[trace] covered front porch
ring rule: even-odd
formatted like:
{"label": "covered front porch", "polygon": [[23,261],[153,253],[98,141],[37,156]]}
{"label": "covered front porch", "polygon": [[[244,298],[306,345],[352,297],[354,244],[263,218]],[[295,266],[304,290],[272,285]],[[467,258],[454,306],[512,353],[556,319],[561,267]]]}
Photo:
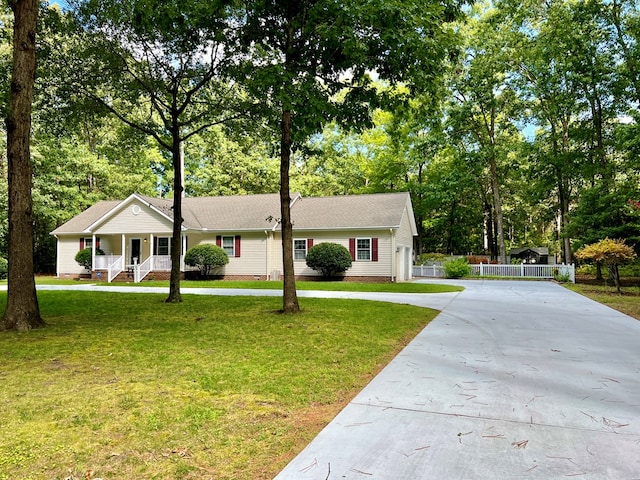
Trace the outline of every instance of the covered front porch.
{"label": "covered front porch", "polygon": [[[110,282],[123,272],[127,273],[127,278],[136,283],[140,282],[152,272],[171,272],[171,238],[165,235],[149,233],[144,235],[138,234],[105,235],[99,236],[93,235],[91,243],[92,249],[92,275],[101,280]],[[180,267],[181,271],[185,271],[184,254],[186,250],[186,237],[182,236],[182,248],[181,263]]]}

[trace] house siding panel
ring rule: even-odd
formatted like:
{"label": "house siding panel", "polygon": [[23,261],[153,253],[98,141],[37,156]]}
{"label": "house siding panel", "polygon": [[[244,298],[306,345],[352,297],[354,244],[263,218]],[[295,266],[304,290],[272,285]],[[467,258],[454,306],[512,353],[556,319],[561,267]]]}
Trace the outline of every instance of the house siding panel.
{"label": "house siding panel", "polygon": [[70,276],[77,276],[83,273],[88,273],[79,265],[75,261],[75,256],[79,250],[79,237],[75,236],[71,237],[59,237],[57,244],[57,273],[59,277]]}
{"label": "house siding panel", "polygon": [[[216,273],[233,276],[266,276],[268,272],[266,262],[267,237],[264,232],[244,232],[240,233],[236,233],[236,238],[240,236],[240,257],[229,257],[229,262],[221,271]],[[192,246],[208,243],[216,245],[216,238],[218,235],[214,232],[208,234],[190,233],[189,234],[189,244]],[[232,231],[224,235],[234,235]]]}
{"label": "house siding panel", "polygon": [[[170,221],[159,213],[140,203],[136,202],[132,202],[123,208],[120,212],[109,219],[95,229],[95,233],[100,235],[113,234],[132,233],[145,234],[149,232],[163,233],[165,235],[171,235],[172,230],[172,226]],[[141,212],[134,215],[134,209],[137,207]]]}
{"label": "house siding panel", "polygon": [[[376,230],[372,231],[316,232],[308,231],[302,232],[294,231],[294,238],[312,238],[314,246],[324,242],[338,243],[349,250],[349,238],[378,238],[378,261],[353,261],[350,269],[345,272],[345,276],[364,277],[391,277],[392,273],[391,237],[389,230]],[[279,231],[274,237],[278,247],[273,249],[273,268],[282,272],[283,267],[281,241]],[[318,272],[309,268],[304,260],[294,260],[295,275],[304,276],[319,276]]]}

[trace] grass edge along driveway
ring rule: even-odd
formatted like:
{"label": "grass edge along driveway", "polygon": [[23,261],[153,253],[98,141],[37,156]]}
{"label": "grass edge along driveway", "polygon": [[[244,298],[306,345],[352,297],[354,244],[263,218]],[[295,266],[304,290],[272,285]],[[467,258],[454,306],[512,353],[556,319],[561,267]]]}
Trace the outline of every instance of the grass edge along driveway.
{"label": "grass edge along driveway", "polygon": [[290,317],[279,313],[279,297],[241,297],[187,296],[182,304],[163,304],[165,294],[121,294],[108,292],[42,291],[38,295],[47,328],[23,334],[7,332],[0,334],[0,450],[0,479],[156,478],[161,479],[271,479],[378,371],[436,315],[437,311],[411,306],[359,300],[302,299],[303,314]]}

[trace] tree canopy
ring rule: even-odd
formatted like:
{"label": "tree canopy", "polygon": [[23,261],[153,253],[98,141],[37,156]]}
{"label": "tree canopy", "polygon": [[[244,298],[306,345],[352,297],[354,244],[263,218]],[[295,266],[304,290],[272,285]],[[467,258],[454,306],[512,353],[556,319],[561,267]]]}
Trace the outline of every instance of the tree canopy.
{"label": "tree canopy", "polygon": [[[40,6],[31,144],[35,270],[53,271],[56,241],[48,233],[99,199],[121,199],[133,192],[174,198],[179,225],[181,195],[218,195],[281,192],[283,233],[289,231],[286,208],[290,190],[315,195],[410,191],[419,231],[414,251],[485,255],[501,260],[514,247],[547,246],[561,261],[570,262],[577,249],[605,238],[624,239],[635,248],[640,237],[640,218],[628,202],[640,200],[640,87],[638,59],[640,15],[637,0],[522,2],[503,0],[462,6],[455,2],[375,1],[357,2],[262,0],[246,2],[190,0],[186,2],[75,0],[66,8]],[[0,13],[0,91],[5,109],[9,104],[14,13],[5,2]],[[0,255],[8,255],[8,182],[0,191]],[[7,130],[2,125],[0,175],[8,179]],[[296,300],[286,296],[294,311]],[[286,282],[288,294],[296,290]]]}

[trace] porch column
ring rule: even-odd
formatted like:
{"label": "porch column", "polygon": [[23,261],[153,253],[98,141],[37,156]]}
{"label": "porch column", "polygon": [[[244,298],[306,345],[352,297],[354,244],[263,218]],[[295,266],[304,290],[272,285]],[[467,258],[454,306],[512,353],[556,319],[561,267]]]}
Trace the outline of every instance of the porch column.
{"label": "porch column", "polygon": [[124,269],[127,263],[126,260],[126,247],[125,234],[122,234],[121,237],[121,251],[122,257],[123,267]]}
{"label": "porch column", "polygon": [[150,265],[149,267],[152,272],[154,269],[154,254],[155,256],[154,247],[154,237],[152,233],[149,234],[149,238],[150,246],[149,244],[150,252]]}
{"label": "porch column", "polygon": [[266,268],[265,275],[265,279],[270,279],[270,274],[271,252],[271,236],[269,231],[265,230],[264,232],[266,237],[265,240],[265,270]]}
{"label": "porch column", "polygon": [[397,281],[397,259],[398,253],[396,250],[396,245],[395,230],[391,228],[390,230],[391,248],[391,282]]}
{"label": "porch column", "polygon": [[92,236],[92,266],[91,271],[92,273],[95,269],[95,265],[96,247],[96,236],[94,233]]}
{"label": "porch column", "polygon": [[184,256],[186,252],[187,240],[186,236],[182,235],[181,236],[181,247],[180,264],[180,268],[183,273],[185,271]]}

